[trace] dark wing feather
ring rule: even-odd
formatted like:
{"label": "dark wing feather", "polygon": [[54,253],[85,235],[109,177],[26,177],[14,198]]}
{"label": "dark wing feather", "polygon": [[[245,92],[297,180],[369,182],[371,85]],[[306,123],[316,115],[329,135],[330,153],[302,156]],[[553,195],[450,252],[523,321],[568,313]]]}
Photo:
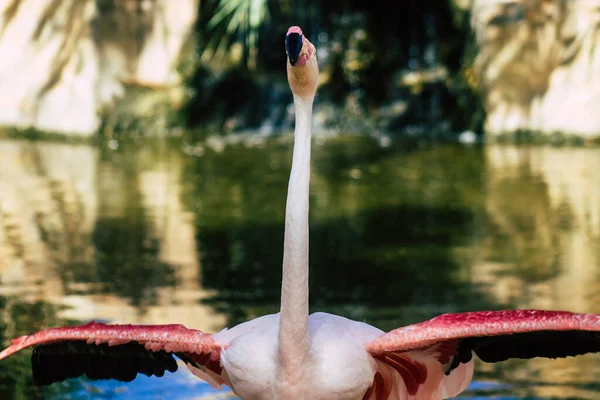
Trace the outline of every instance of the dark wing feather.
{"label": "dark wing feather", "polygon": [[133,342],[116,346],[88,344],[84,341],[68,341],[41,345],[34,348],[31,359],[34,382],[39,385],[47,385],[67,379],[84,375],[91,379],[115,379],[126,382],[133,381],[139,372],[149,376],[162,377],[166,371],[173,372],[177,371],[177,363],[172,353],[168,353],[162,350],[154,352],[147,350],[143,345]]}
{"label": "dark wing feather", "polygon": [[579,355],[594,352],[600,352],[600,332],[572,330],[568,331],[539,331],[498,336],[476,337],[463,339],[459,345],[460,359],[467,359],[466,352],[473,351],[482,361],[491,363],[503,361],[511,358],[528,359],[536,357],[557,358]]}

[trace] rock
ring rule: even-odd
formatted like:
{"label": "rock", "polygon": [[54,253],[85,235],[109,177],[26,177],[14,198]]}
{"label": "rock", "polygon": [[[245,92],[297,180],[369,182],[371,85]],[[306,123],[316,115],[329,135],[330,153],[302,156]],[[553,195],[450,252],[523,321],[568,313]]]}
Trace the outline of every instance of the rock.
{"label": "rock", "polygon": [[564,134],[590,137],[600,135],[600,114],[596,112],[600,105],[600,76],[597,72],[600,58],[600,48],[597,42],[600,17],[600,0],[571,1],[523,0],[473,0],[472,11],[472,24],[480,50],[476,60],[476,66],[481,78],[481,88],[485,93],[484,100],[487,113],[486,132],[492,135],[528,131],[550,134],[560,132]]}
{"label": "rock", "polygon": [[196,19],[199,0],[153,0],[133,1],[111,0],[2,0],[0,4],[0,124],[69,134],[92,135],[99,127],[101,109],[113,104],[114,99],[125,94],[124,83],[153,87],[170,87],[181,83],[176,67],[181,52]]}

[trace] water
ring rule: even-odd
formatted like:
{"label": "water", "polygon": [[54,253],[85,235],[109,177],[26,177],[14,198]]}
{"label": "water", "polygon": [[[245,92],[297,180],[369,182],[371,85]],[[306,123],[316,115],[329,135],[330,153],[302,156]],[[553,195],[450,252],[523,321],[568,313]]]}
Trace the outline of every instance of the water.
{"label": "water", "polygon": [[[291,152],[291,136],[265,140],[252,138],[233,143],[214,139],[199,148],[156,140],[95,146],[9,140],[0,140],[0,339],[5,346],[10,338],[49,326],[83,322],[93,319],[121,323],[182,323],[189,327],[211,332],[278,309],[284,209]],[[541,308],[600,313],[600,149],[502,146],[464,147],[453,145],[393,145],[381,148],[372,138],[347,137],[317,138],[314,143],[311,194],[311,308],[365,321],[386,330],[425,319],[444,312],[509,308]],[[489,365],[477,364],[475,382],[463,398],[502,399],[598,398],[600,355],[589,355],[570,359],[517,361]],[[143,377],[128,385],[112,381],[92,382],[80,378],[43,389],[32,386],[28,351],[0,362],[0,399],[168,398],[173,399],[221,398],[184,370],[161,379]]]}

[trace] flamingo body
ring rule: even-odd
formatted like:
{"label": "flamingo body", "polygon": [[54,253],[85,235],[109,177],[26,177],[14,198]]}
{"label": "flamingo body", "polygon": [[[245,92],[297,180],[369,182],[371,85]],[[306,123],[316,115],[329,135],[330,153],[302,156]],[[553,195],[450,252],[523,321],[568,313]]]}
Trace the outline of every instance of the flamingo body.
{"label": "flamingo body", "polygon": [[229,343],[227,347],[221,354],[221,360],[233,390],[243,398],[254,399],[281,399],[280,392],[285,391],[296,398],[317,399],[362,399],[365,392],[371,385],[375,371],[375,361],[364,348],[369,341],[381,335],[382,331],[369,325],[326,313],[314,313],[309,316],[310,347],[309,362],[303,365],[304,369],[298,372],[299,380],[295,382],[288,382],[285,388],[281,387],[277,345],[279,318],[279,314],[268,315],[240,325],[232,329],[214,335],[215,342]]}
{"label": "flamingo body", "polygon": [[509,358],[564,357],[600,351],[600,315],[528,310],[448,314],[386,333],[369,325],[326,313],[308,314],[308,200],[312,106],[318,79],[316,50],[297,27],[291,27],[286,36],[288,82],[293,92],[296,111],[295,143],[286,210],[282,289],[280,313],[260,317],[213,335],[178,325],[111,325],[95,323],[72,327],[51,328],[13,340],[13,344],[0,353],[0,360],[27,347],[33,347],[32,366],[34,381],[39,384],[48,384],[83,375],[93,379],[117,379],[130,382],[139,373],[158,377],[177,369],[176,357],[182,360],[192,373],[218,388],[228,384],[243,400],[437,400],[456,396],[466,389],[472,379],[474,354],[486,362],[498,362]]}

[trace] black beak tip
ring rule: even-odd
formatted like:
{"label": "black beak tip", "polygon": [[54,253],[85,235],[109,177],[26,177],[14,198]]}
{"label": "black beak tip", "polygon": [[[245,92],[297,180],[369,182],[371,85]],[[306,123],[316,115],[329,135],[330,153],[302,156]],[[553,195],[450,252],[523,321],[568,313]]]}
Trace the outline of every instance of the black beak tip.
{"label": "black beak tip", "polygon": [[286,37],[285,46],[286,44],[286,50],[291,65],[294,66],[296,63],[302,49],[303,40],[302,39],[302,34],[298,33],[289,33]]}

